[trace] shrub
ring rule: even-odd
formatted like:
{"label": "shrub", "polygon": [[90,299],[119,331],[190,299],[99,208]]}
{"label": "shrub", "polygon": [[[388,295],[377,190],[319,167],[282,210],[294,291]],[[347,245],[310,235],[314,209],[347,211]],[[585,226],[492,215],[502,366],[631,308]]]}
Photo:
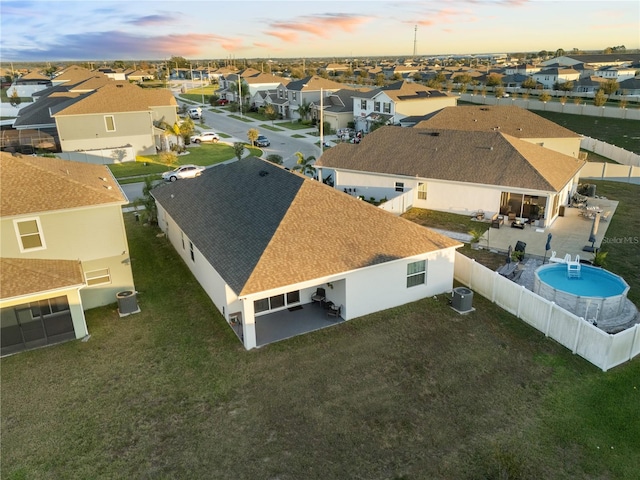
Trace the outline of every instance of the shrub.
{"label": "shrub", "polygon": [[171,165],[177,162],[177,156],[176,152],[172,151],[162,151],[164,152],[160,152],[159,157],[160,162],[167,165]]}

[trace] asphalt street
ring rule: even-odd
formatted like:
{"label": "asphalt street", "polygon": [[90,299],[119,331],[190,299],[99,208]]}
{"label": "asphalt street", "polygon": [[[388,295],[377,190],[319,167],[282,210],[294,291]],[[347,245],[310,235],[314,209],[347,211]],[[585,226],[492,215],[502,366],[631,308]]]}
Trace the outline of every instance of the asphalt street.
{"label": "asphalt street", "polygon": [[[201,127],[199,120],[194,122],[199,130],[221,132],[231,136],[231,138],[221,138],[221,141],[232,143],[236,141],[248,142],[247,133],[249,129],[254,128],[271,141],[271,146],[262,148],[265,157],[270,154],[279,154],[283,159],[283,166],[290,168],[295,167],[297,159],[296,152],[301,152],[305,157],[312,156],[318,158],[321,153],[319,147],[314,144],[319,138],[306,135],[307,130],[285,130],[278,132],[267,129],[261,129],[259,126],[269,122],[259,121],[247,122],[230,117],[226,114],[221,114],[208,111],[206,106],[202,110],[205,127]],[[120,186],[131,203],[142,196],[143,183],[131,183]],[[291,138],[296,134],[301,134],[306,138]],[[179,90],[174,90],[175,95],[179,95]]]}

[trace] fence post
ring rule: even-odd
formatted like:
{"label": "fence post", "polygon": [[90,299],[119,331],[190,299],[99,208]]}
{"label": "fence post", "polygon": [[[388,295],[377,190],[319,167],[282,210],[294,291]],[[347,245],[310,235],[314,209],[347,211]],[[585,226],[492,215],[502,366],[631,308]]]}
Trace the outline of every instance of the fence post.
{"label": "fence post", "polygon": [[584,318],[580,317],[580,318],[574,341],[574,345],[572,349],[572,354],[576,354],[579,341],[579,339],[583,326],[584,320],[585,322]]}
{"label": "fence post", "polygon": [[523,292],[525,289],[524,285],[523,287],[522,285],[520,291],[519,289],[518,303],[516,311],[516,317],[520,319],[521,317],[521,308]]}
{"label": "fence post", "polygon": [[547,338],[549,335],[550,324],[552,316],[553,309],[555,304],[556,303],[552,301],[549,305],[549,311],[547,317],[547,322],[544,333]]}
{"label": "fence post", "polygon": [[495,305],[496,301],[495,302],[496,295],[496,284],[498,280],[499,275],[496,271],[495,274],[493,278],[492,287],[492,296],[491,300]]}
{"label": "fence post", "polygon": [[475,267],[475,259],[471,259],[472,263],[471,264],[469,279],[469,287],[472,291],[473,289],[473,278]]}
{"label": "fence post", "polygon": [[609,355],[612,344],[614,339],[614,335],[608,334],[609,339],[609,343],[606,351],[604,360],[605,364],[602,368],[603,372],[607,371],[609,367]]}
{"label": "fence post", "polygon": [[633,351],[636,344],[640,339],[640,330],[639,326],[640,324],[635,324],[633,328],[635,329],[634,333],[629,352],[628,360],[631,360],[633,357]]}

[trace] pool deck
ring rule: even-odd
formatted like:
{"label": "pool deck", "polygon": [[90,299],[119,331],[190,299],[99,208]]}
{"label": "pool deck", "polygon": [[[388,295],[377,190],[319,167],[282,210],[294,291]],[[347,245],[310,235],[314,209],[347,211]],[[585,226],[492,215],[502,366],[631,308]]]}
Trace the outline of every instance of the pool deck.
{"label": "pool deck", "polygon": [[[481,248],[502,252],[506,252],[509,246],[514,248],[518,240],[526,243],[525,252],[527,256],[534,256],[542,258],[551,256],[552,251],[556,251],[556,256],[561,258],[568,254],[574,259],[576,255],[588,260],[592,258],[592,253],[583,251],[583,246],[592,246],[588,240],[594,221],[580,215],[580,208],[565,208],[564,216],[556,218],[552,225],[545,228],[526,225],[524,229],[512,228],[506,223],[499,228],[489,228],[480,241]],[[605,212],[611,211],[607,222],[600,220],[596,237],[595,247],[599,248],[606,236],[606,231],[618,205],[617,201],[601,198],[593,198],[588,202],[592,205],[597,205]],[[551,251],[545,252],[548,233],[552,233]]]}

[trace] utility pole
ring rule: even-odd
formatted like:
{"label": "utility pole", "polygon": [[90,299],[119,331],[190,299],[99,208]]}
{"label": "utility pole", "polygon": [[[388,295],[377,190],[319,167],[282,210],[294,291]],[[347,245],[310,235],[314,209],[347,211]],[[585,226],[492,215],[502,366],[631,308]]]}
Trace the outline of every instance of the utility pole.
{"label": "utility pole", "polygon": [[320,128],[319,132],[320,136],[320,149],[321,155],[323,154],[324,146],[323,115],[323,87],[321,87],[320,90]]}

